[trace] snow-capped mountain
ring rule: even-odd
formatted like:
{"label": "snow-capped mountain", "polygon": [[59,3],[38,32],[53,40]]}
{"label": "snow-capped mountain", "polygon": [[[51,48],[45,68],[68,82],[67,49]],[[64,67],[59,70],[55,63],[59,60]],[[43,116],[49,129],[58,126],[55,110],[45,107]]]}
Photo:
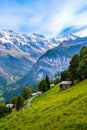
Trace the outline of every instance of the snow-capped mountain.
{"label": "snow-capped mountain", "polygon": [[9,49],[10,50],[14,49],[16,50],[20,53],[25,54],[23,55],[28,55],[28,56],[30,59],[31,60],[34,62],[38,61],[37,60],[46,50],[51,48],[55,46],[55,43],[51,44],[52,43],[48,41],[43,35],[35,34],[35,33],[30,36],[28,36],[25,34],[19,34],[12,31],[11,30],[7,31],[4,30],[0,32],[0,45],[2,45],[2,49],[7,50],[9,51],[6,53],[10,53]]}
{"label": "snow-capped mountain", "polygon": [[64,42],[62,41],[74,40],[80,37],[74,35],[70,33],[68,34],[64,34],[60,36],[56,37],[60,40],[58,41]]}
{"label": "snow-capped mountain", "polygon": [[[11,30],[1,30],[0,33],[0,77],[4,77],[5,81],[5,83],[10,84],[8,83],[15,82],[20,79],[30,70],[33,65],[39,58],[42,55],[48,50],[58,45],[59,45],[60,41],[57,39],[56,38],[54,42],[51,38],[48,39],[46,38],[42,35],[34,33],[32,34],[27,35],[25,34],[20,34],[15,32]],[[1,84],[2,82],[2,78],[0,78]]]}
{"label": "snow-capped mountain", "polygon": [[[58,76],[61,72],[62,71],[68,68],[71,57],[75,54],[78,53],[83,46],[87,46],[87,37],[80,38],[80,37],[74,40],[72,40],[70,39],[71,40],[61,42],[60,45],[52,49],[47,51],[44,55],[39,58],[39,59],[34,65],[29,73],[22,79],[23,81],[23,85],[33,85],[37,83],[47,75],[50,77]],[[20,85],[20,82],[19,83]]]}

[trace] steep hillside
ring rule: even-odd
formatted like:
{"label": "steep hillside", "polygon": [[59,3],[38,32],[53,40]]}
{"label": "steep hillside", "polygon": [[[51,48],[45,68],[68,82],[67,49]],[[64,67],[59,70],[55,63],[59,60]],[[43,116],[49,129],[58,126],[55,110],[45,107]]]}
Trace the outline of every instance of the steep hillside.
{"label": "steep hillside", "polygon": [[59,89],[59,85],[58,85],[42,95],[42,96],[36,98],[32,100],[32,105],[28,108],[26,110],[22,110],[16,113],[14,113],[10,115],[5,118],[0,119],[0,130],[29,130],[27,129],[32,130],[86,130],[87,128],[87,89],[87,79],[73,86],[68,89],[61,91]]}

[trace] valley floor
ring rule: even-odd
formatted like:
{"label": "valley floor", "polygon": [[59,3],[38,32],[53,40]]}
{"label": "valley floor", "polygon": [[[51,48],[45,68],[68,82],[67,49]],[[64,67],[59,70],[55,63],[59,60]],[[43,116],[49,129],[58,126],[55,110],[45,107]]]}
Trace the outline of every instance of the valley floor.
{"label": "valley floor", "polygon": [[42,95],[42,96],[34,98],[31,102],[31,106],[24,110],[21,110],[13,115],[13,114],[8,115],[7,117],[3,118],[0,119],[0,130],[87,130],[87,79],[73,86],[68,89],[61,91],[59,89],[59,85],[56,86],[47,92]]}

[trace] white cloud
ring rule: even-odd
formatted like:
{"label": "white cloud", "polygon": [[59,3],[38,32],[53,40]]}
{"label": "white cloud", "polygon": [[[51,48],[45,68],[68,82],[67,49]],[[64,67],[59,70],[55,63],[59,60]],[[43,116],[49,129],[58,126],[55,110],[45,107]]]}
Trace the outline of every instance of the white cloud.
{"label": "white cloud", "polygon": [[[17,0],[13,0],[13,2],[10,1],[12,0],[8,0],[0,4],[0,28],[8,29],[12,29],[14,30],[22,33],[27,32],[35,32],[44,34],[48,36],[53,36],[61,33],[62,31],[63,33],[64,28],[73,27],[79,27],[79,28],[87,24],[87,8],[86,10],[87,1],[85,0],[72,0],[74,1],[68,0],[61,0],[63,1],[57,0],[35,0],[37,1],[31,0],[25,0],[25,2],[24,3],[20,2],[21,0],[15,1]],[[17,2],[19,1],[19,3]],[[0,1],[1,2],[2,0]]]}

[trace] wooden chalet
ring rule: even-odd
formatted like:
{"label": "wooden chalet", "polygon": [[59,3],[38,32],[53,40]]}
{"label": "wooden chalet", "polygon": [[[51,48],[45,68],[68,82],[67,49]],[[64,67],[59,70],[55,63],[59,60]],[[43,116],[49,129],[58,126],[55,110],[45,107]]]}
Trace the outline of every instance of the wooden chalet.
{"label": "wooden chalet", "polygon": [[60,83],[60,87],[61,91],[62,89],[66,89],[70,87],[72,85],[72,81],[63,81]]}

